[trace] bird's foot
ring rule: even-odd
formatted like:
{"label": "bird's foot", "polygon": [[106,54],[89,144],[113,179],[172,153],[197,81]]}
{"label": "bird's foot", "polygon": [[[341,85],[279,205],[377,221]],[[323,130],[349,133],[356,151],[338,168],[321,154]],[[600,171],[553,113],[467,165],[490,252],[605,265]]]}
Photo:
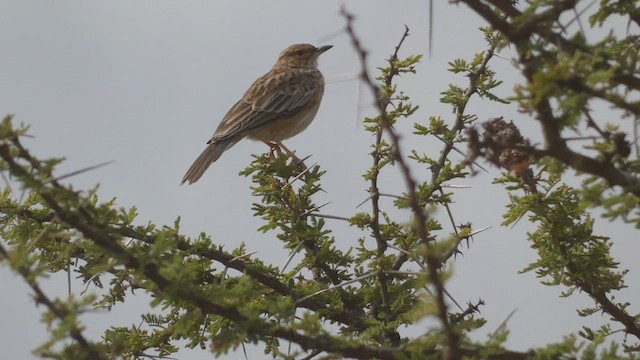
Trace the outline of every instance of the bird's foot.
{"label": "bird's foot", "polygon": [[275,157],[276,152],[278,156],[282,153],[282,150],[280,144],[277,142],[265,142],[269,147],[270,148],[269,153],[268,153],[270,157]]}
{"label": "bird's foot", "polygon": [[301,159],[296,156],[295,153],[288,149],[282,142],[278,141],[272,141],[266,142],[265,142],[269,147],[270,149],[268,153],[270,157],[280,156],[283,151],[291,158],[294,164],[304,170],[307,168],[303,161],[306,159]]}

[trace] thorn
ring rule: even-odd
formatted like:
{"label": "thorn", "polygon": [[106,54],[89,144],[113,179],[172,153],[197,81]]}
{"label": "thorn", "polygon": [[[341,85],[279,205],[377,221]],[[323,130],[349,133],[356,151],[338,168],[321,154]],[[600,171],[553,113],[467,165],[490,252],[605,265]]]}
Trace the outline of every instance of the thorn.
{"label": "thorn", "polygon": [[303,217],[308,215],[313,212],[318,210],[323,207],[331,203],[331,201],[330,201],[315,207],[307,211],[300,216]]}
{"label": "thorn", "polygon": [[292,251],[290,255],[282,269],[280,273],[283,274],[285,270],[295,255],[301,250],[304,245],[304,242],[306,241],[300,241],[300,242]]}
{"label": "thorn", "polygon": [[[248,253],[237,256],[233,258],[228,262],[230,263],[245,258],[257,253],[257,251],[249,253]],[[221,276],[220,285],[223,285],[225,280],[227,271],[228,271],[228,265],[225,265],[225,267],[223,271]]]}
{"label": "thorn", "polygon": [[[282,191],[283,189],[284,191],[285,187],[289,186],[294,182],[299,179],[312,168],[318,164],[316,163],[315,163],[310,167],[305,167],[305,169],[299,174],[289,181],[284,185],[281,188]],[[304,159],[305,160],[312,156],[310,154],[309,156]]]}
{"label": "thorn", "polygon": [[86,172],[105,166],[110,164],[114,162],[113,160],[105,162],[99,164],[87,167],[61,176],[44,181],[43,180],[43,184],[54,182],[58,181],[62,179],[80,174]]}

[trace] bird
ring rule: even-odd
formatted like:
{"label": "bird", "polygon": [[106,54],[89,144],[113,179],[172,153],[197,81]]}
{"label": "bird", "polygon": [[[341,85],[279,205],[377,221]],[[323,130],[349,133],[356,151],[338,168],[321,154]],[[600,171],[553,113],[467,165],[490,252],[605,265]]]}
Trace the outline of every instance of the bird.
{"label": "bird", "polygon": [[199,180],[204,173],[223,153],[245,137],[263,142],[269,146],[271,155],[282,148],[295,159],[295,155],[282,144],[283,140],[293,137],[307,128],[315,117],[320,105],[324,91],[324,78],[318,67],[318,57],[334,46],[330,45],[318,47],[308,44],[294,44],[281,51],[273,67],[253,83],[238,102],[226,113],[204,150],[193,163],[184,176],[181,183],[192,184]]}

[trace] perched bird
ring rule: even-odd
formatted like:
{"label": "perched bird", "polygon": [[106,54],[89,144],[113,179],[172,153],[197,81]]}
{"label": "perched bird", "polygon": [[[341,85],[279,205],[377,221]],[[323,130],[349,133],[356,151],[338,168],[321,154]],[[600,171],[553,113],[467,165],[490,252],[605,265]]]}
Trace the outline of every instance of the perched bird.
{"label": "perched bird", "polygon": [[324,78],[317,66],[319,55],[330,49],[331,45],[323,46],[318,48],[309,44],[295,44],[282,51],[272,69],[253,83],[243,96],[227,113],[216,130],[205,149],[194,162],[184,176],[182,182],[191,184],[197,181],[209,167],[214,162],[228,149],[245,137],[262,141],[269,145],[272,152],[281,148],[293,155],[281,142],[299,133],[308,127],[317,113],[324,91]]}

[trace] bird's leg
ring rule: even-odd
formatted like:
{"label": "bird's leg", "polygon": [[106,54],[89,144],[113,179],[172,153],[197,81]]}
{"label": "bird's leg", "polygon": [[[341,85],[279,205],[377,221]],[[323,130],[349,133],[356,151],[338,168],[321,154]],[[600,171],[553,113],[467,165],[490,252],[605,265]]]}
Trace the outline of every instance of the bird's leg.
{"label": "bird's leg", "polygon": [[281,154],[283,149],[287,154],[288,156],[292,158],[292,159],[296,165],[300,165],[306,169],[306,166],[303,161],[299,158],[280,141],[272,141],[268,142],[263,140],[263,142],[270,147],[269,154],[270,157],[274,157],[276,153],[279,155]]}
{"label": "bird's leg", "polygon": [[282,151],[279,143],[277,142],[270,142],[264,141],[265,144],[270,148],[269,152],[269,156],[273,158],[276,152],[278,155],[281,154]]}

